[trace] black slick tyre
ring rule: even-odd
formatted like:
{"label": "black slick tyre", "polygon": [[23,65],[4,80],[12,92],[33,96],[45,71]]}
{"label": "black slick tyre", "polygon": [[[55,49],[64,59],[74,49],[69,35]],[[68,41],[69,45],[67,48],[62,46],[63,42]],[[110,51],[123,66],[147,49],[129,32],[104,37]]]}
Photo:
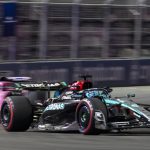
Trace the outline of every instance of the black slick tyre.
{"label": "black slick tyre", "polygon": [[94,116],[96,111],[101,111],[103,114],[105,118],[105,119],[107,123],[107,119],[108,115],[106,105],[98,98],[91,98],[90,100],[86,99],[82,100],[81,101],[78,105],[76,111],[76,120],[79,128],[79,132],[86,135],[89,134],[98,134],[102,132],[102,130],[101,129],[97,129],[95,126],[95,120]]}
{"label": "black slick tyre", "polygon": [[5,130],[8,131],[26,131],[29,127],[32,121],[32,107],[29,101],[26,97],[22,96],[10,96],[5,99],[2,105],[1,114],[1,123]]}

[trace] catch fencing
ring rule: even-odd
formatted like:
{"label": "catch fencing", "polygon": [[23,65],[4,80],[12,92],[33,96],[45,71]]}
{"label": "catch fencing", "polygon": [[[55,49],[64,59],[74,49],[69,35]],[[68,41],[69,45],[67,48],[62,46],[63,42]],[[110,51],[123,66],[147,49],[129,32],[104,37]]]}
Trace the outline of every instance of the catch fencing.
{"label": "catch fencing", "polygon": [[[130,4],[128,0],[123,0],[120,4],[115,0],[87,0],[89,1],[81,0],[46,0],[40,1],[26,2],[22,1],[17,1],[17,12],[16,37],[2,37],[3,25],[2,21],[0,25],[0,61],[15,60],[23,60],[30,59],[34,60],[41,59],[79,59],[87,58],[91,59],[96,58],[104,59],[111,58],[121,58],[150,57],[150,9],[149,0],[146,4],[138,3]],[[0,1],[0,19],[2,20],[3,9],[3,1]],[[10,55],[14,52],[14,56]]]}

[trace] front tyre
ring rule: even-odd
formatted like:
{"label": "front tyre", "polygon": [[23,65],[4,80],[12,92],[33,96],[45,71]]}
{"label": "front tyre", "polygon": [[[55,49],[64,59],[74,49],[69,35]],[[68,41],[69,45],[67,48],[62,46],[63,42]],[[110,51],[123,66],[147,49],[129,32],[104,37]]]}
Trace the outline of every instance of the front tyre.
{"label": "front tyre", "polygon": [[29,101],[26,97],[22,96],[10,96],[5,99],[2,105],[1,114],[1,123],[5,130],[8,131],[24,131],[28,129],[32,121],[32,107]]}
{"label": "front tyre", "polygon": [[[77,107],[76,112],[76,120],[79,128],[79,132],[85,134],[98,134],[106,129],[107,115],[107,109],[104,103],[98,98],[92,98],[91,100],[85,99],[80,102]],[[102,114],[102,118],[105,122],[103,125],[101,122],[98,122],[97,124],[96,115],[98,112],[101,116]],[[105,127],[102,130],[101,126]],[[100,119],[101,119],[101,118],[97,118]],[[98,126],[99,128],[96,127]]]}
{"label": "front tyre", "polygon": [[86,132],[86,131],[89,127],[91,123],[91,114],[93,113],[89,108],[87,105],[83,105],[79,110],[78,115],[78,121],[80,128],[80,132]]}

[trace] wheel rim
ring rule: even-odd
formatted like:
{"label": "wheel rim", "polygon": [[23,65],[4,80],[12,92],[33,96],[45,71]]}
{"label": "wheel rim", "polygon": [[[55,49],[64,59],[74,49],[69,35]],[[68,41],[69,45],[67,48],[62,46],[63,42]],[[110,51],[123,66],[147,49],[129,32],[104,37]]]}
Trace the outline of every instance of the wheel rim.
{"label": "wheel rim", "polygon": [[82,130],[86,129],[88,126],[90,119],[90,114],[89,110],[87,106],[83,106],[83,108],[82,106],[79,112],[79,125]]}
{"label": "wheel rim", "polygon": [[2,109],[1,116],[1,118],[3,126],[7,127],[10,121],[11,113],[8,105],[6,104],[5,104]]}

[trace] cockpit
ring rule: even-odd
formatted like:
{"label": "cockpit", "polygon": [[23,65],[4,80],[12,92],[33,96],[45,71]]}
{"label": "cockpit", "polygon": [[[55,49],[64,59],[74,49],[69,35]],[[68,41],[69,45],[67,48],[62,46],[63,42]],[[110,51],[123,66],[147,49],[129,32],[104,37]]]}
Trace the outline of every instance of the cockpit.
{"label": "cockpit", "polygon": [[80,91],[67,91],[63,93],[62,92],[61,99],[65,99],[63,100],[68,99],[66,100],[73,99],[79,99],[86,98],[99,97],[110,98],[110,96],[109,91],[108,91],[105,89],[95,88],[91,88],[93,89],[88,89]]}

